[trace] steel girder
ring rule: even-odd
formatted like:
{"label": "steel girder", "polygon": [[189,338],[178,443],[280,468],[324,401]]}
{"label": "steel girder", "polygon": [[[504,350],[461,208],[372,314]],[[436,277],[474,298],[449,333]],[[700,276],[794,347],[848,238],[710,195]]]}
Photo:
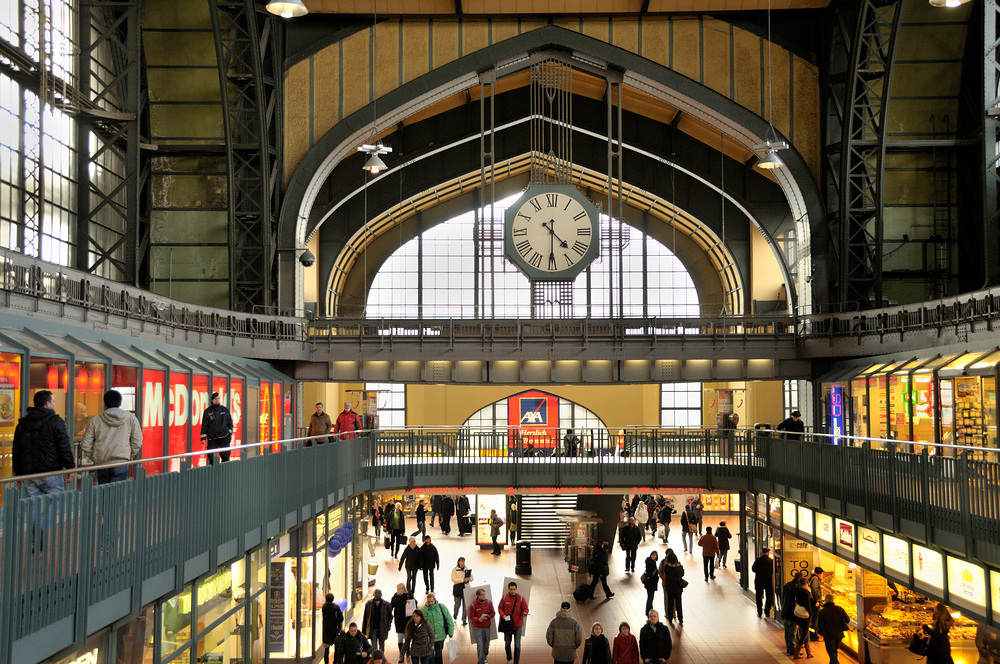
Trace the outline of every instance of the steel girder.
{"label": "steel girder", "polygon": [[1000,283],[1000,266],[995,259],[1000,249],[997,245],[1000,220],[1000,205],[997,200],[1000,196],[1000,6],[996,0],[985,0],[983,4],[984,55],[983,72],[983,120],[984,124],[982,152],[983,174],[983,217],[984,287]]}
{"label": "steel girder", "polygon": [[279,175],[281,54],[277,18],[266,11],[263,5],[251,0],[209,0],[219,70],[224,130],[226,144],[229,229],[230,308],[240,311],[267,311],[274,302],[275,289],[272,280],[276,250],[277,214],[279,207]]}
{"label": "steel girder", "polygon": [[141,286],[140,269],[149,237],[148,215],[142,215],[141,194],[148,175],[148,161],[141,156],[141,125],[144,105],[143,98],[139,0],[97,1],[79,4],[79,98],[66,100],[76,112],[77,143],[82,157],[78,162],[77,237],[76,267],[105,277]]}
{"label": "steel girder", "polygon": [[887,114],[894,51],[901,13],[902,0],[861,0],[852,44],[844,107],[845,116],[841,140],[839,172],[839,214],[840,306],[880,306],[882,295],[883,185],[885,162],[885,119]]}

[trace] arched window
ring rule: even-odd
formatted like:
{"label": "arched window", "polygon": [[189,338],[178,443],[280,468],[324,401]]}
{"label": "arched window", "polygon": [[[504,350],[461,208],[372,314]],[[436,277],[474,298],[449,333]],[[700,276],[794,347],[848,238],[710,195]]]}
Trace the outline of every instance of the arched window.
{"label": "arched window", "polygon": [[[526,318],[532,315],[530,282],[503,256],[503,212],[517,194],[491,207],[471,211],[429,229],[402,245],[386,260],[375,277],[368,295],[366,314],[368,318]],[[687,269],[666,246],[630,225],[601,214],[601,256],[573,282],[573,301],[569,318],[648,317],[686,317],[699,315],[699,297]]]}

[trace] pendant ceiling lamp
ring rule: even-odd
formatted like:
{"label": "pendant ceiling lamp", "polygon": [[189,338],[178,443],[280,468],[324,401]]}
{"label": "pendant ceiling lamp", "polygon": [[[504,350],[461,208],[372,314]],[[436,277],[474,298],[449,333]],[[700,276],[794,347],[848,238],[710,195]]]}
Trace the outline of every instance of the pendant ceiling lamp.
{"label": "pendant ceiling lamp", "polygon": [[772,90],[773,80],[771,62],[771,6],[769,0],[767,11],[767,64],[768,86],[768,128],[765,134],[764,142],[754,147],[754,151],[765,154],[757,164],[757,167],[766,170],[770,170],[783,167],[784,163],[777,154],[780,150],[788,149],[788,143],[779,139],[773,127],[773,113]]}
{"label": "pendant ceiling lamp", "polygon": [[286,18],[295,18],[303,16],[308,13],[308,9],[301,0],[270,0],[267,5],[267,11],[273,14]]}

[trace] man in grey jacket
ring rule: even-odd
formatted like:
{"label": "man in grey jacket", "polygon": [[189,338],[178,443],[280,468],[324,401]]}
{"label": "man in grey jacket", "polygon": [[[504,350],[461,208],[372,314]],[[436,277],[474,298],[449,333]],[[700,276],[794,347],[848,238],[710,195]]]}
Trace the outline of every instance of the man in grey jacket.
{"label": "man in grey jacket", "polygon": [[576,651],[583,642],[583,634],[580,624],[569,615],[570,603],[564,601],[555,617],[550,623],[546,632],[546,642],[551,646],[554,664],[573,664],[576,658]]}
{"label": "man in grey jacket", "polygon": [[[141,426],[134,414],[121,408],[122,394],[115,390],[109,390],[103,395],[105,410],[89,422],[84,433],[81,446],[83,455],[96,465],[135,460],[141,451],[143,436]],[[111,468],[100,469],[96,471],[98,485],[125,480],[128,473],[128,466],[118,466]]]}

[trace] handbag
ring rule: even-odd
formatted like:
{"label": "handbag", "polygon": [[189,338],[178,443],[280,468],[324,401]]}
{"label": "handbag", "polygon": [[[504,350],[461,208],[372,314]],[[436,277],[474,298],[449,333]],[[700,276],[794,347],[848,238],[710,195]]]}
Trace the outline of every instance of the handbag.
{"label": "handbag", "polygon": [[513,620],[508,617],[505,619],[500,619],[498,626],[498,632],[505,633],[511,633],[514,631]]}
{"label": "handbag", "polygon": [[793,613],[795,617],[802,619],[809,618],[810,616],[809,611],[804,607],[800,605],[796,605]]}
{"label": "handbag", "polygon": [[454,639],[450,639],[445,642],[445,649],[447,653],[447,660],[449,663],[455,661],[458,656],[458,647]]}
{"label": "handbag", "polygon": [[689,583],[688,581],[683,578],[679,580],[679,584],[682,589],[688,587]]}

